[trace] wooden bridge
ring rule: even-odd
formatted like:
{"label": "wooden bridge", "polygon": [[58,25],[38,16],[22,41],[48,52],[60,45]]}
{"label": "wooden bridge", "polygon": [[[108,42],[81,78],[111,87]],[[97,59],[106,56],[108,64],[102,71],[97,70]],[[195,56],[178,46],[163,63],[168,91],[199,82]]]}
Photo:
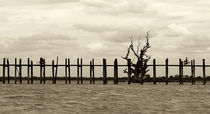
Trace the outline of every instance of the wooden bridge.
{"label": "wooden bridge", "polygon": [[[83,84],[83,80],[85,79],[90,81],[90,84],[95,84],[96,77],[95,76],[95,67],[102,67],[103,71],[103,75],[102,78],[103,84],[107,84],[108,79],[107,74],[107,67],[113,67],[114,71],[113,78],[110,79],[113,79],[113,84],[118,84],[119,80],[118,73],[118,67],[127,67],[128,70],[127,77],[125,78],[129,85],[130,84],[132,83],[131,74],[131,61],[130,59],[128,60],[126,65],[119,65],[117,59],[114,60],[114,64],[112,65],[108,65],[105,58],[104,60],[103,58],[103,64],[99,65],[94,64],[94,59],[90,60],[90,64],[83,64],[83,60],[78,58],[77,60],[77,64],[71,64],[69,57],[65,59],[65,64],[58,64],[58,59],[56,63],[55,60],[52,60],[52,64],[46,64],[45,59],[41,58],[39,64],[34,64],[32,60],[31,61],[29,57],[27,60],[27,64],[22,64],[22,59],[16,59],[15,57],[15,63],[13,64],[10,63],[9,59],[3,58],[3,64],[0,64],[0,67],[2,67],[2,76],[0,76],[0,78],[3,84],[7,83],[9,84],[12,79],[16,85],[18,83],[22,84],[23,80],[27,80],[28,85],[29,84],[33,84],[35,79],[36,80],[40,80],[40,84],[45,84],[46,80],[52,80],[52,83],[55,84],[57,80],[61,80],[65,81],[65,84],[71,84],[72,79],[73,80],[77,80],[77,84]],[[194,86],[196,80],[195,73],[195,68],[198,67],[202,67],[203,71],[203,74],[202,81],[205,86],[206,82],[206,67],[210,67],[210,65],[206,65],[205,63],[205,59],[203,59],[203,64],[201,65],[195,65],[195,60],[191,60],[191,65],[185,65],[183,61],[179,58],[179,64],[177,65],[169,65],[168,60],[169,59],[166,59],[164,64],[156,64],[156,59],[153,59],[153,64],[148,65],[149,67],[153,67],[153,75],[152,80],[153,84],[157,83],[156,71],[156,67],[165,67],[165,77],[163,81],[164,81],[166,85],[170,82],[169,77],[169,67],[179,67],[179,75],[178,80],[179,84],[183,84],[184,80],[183,79],[183,67],[191,67],[191,82]],[[89,67],[89,78],[84,78],[83,75],[83,67]],[[64,67],[64,77],[58,77],[58,67]],[[40,72],[39,70],[40,75],[38,78],[34,76],[34,67],[40,67]],[[46,67],[51,67],[52,71],[52,76],[50,77],[46,77]],[[71,74],[72,67],[76,67],[76,71],[77,77],[72,77]],[[23,67],[27,67],[27,75],[23,77],[22,69]],[[14,67],[14,76],[10,76],[11,68],[12,67]],[[141,80],[141,84],[146,81],[145,80]]]}

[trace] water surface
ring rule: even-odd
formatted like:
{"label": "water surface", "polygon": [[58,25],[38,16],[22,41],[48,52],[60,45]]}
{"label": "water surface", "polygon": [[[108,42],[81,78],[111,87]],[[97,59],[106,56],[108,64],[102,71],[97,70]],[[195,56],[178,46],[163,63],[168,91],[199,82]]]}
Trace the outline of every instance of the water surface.
{"label": "water surface", "polygon": [[167,85],[161,84],[155,85],[149,84],[141,85],[137,84],[127,85],[126,83],[122,83],[118,85],[107,84],[109,85],[104,85],[100,84],[92,85],[87,84],[79,85],[74,84],[70,85],[60,84],[52,85],[54,84],[47,84],[43,85],[37,84],[32,85],[24,84],[20,85],[10,84],[0,85],[0,113],[66,113],[120,113],[175,113],[196,113],[194,114],[203,113],[210,113],[210,85],[189,85],[191,84],[183,85],[173,84]]}

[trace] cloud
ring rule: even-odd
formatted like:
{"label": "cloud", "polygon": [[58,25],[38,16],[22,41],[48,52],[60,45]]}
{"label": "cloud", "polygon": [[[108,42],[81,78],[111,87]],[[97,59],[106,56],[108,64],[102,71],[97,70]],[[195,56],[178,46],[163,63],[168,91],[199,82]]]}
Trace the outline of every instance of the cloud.
{"label": "cloud", "polygon": [[5,42],[2,44],[6,43],[6,46],[1,46],[4,48],[1,48],[1,52],[6,53],[12,55],[21,54],[19,55],[26,54],[29,52],[33,52],[35,54],[41,55],[42,54],[44,55],[53,54],[53,51],[58,49],[59,50],[63,48],[68,48],[67,45],[69,44],[73,45],[74,44],[73,42],[77,40],[71,37],[57,34],[44,33],[42,34],[38,34],[26,37],[20,38],[18,38],[7,40],[7,42]]}
{"label": "cloud", "polygon": [[173,23],[169,25],[168,24],[168,28],[172,30],[173,32],[178,33],[186,34],[190,34],[189,30],[185,27],[183,27],[179,25]]}
{"label": "cloud", "polygon": [[209,1],[196,1],[192,2],[188,0],[180,0],[168,1],[158,0],[144,1],[135,0],[131,1],[127,0],[69,0],[23,0],[19,1],[11,0],[1,0],[0,13],[0,22],[1,26],[0,30],[1,50],[1,56],[8,55],[31,55],[35,56],[42,55],[59,55],[66,56],[70,55],[82,57],[95,56],[111,56],[109,57],[121,56],[124,51],[120,51],[125,48],[129,42],[129,37],[133,36],[137,39],[141,34],[143,37],[147,30],[150,30],[151,36],[151,43],[152,47],[149,52],[156,57],[180,56],[178,55],[194,56],[193,53],[197,53],[204,56],[206,52],[209,52],[209,36],[210,16]]}
{"label": "cloud", "polygon": [[129,0],[115,0],[109,1],[103,0],[97,1],[99,0],[85,0],[81,2],[81,3],[85,5],[87,10],[86,11],[90,12],[88,13],[105,14],[115,15],[128,14],[140,14],[145,12],[147,8],[147,3],[144,1],[134,1],[130,2]]}
{"label": "cloud", "polygon": [[130,37],[139,37],[141,35],[143,38],[145,34],[147,30],[147,29],[141,26],[136,26],[130,25],[124,24],[126,25],[118,25],[116,24],[112,25],[108,25],[100,24],[102,25],[92,24],[76,24],[72,26],[75,28],[75,29],[84,31],[93,33],[94,34],[98,34],[98,37],[101,38],[101,41],[116,42],[120,43],[122,42],[126,42],[130,41]]}
{"label": "cloud", "polygon": [[177,47],[178,45],[177,51],[178,49],[181,53],[186,54],[186,53],[197,54],[203,53],[210,52],[209,46],[210,42],[210,36],[206,35],[202,35],[194,34],[193,35],[189,35],[184,37],[183,39],[179,41]]}
{"label": "cloud", "polygon": [[[84,57],[88,58],[101,57],[106,53],[106,56],[111,56],[120,54],[115,52],[120,48],[119,43],[113,43],[101,42],[93,41],[92,39],[88,40],[81,38],[63,35],[59,34],[51,33],[43,33],[41,34],[36,34],[31,36],[15,38],[9,38],[0,44],[1,47],[0,52],[0,56],[3,57],[48,57],[50,58],[58,56],[61,57]],[[109,48],[112,47],[114,48]]]}
{"label": "cloud", "polygon": [[3,0],[0,0],[1,3],[0,6],[6,7],[7,6],[16,6],[14,7],[21,6],[27,6],[42,5],[56,4],[67,3],[72,3],[81,1],[79,0],[23,0],[19,1],[13,0],[5,0],[7,1]]}
{"label": "cloud", "polygon": [[74,24],[73,26],[75,29],[82,30],[90,32],[99,32],[99,33],[103,32],[107,32],[116,30],[116,29],[112,27],[107,25],[103,25],[89,24]]}

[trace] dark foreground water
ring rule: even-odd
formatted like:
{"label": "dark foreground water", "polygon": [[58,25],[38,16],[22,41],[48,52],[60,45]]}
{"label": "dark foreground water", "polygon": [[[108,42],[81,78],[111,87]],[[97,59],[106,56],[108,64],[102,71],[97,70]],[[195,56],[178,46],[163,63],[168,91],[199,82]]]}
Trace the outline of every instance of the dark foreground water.
{"label": "dark foreground water", "polygon": [[167,86],[163,84],[157,85],[148,84],[144,85],[135,84],[131,85],[123,84],[122,83],[118,85],[104,85],[100,84],[92,85],[87,84],[81,85],[71,84],[73,85],[57,84],[56,85],[48,84],[43,85],[37,84],[31,85],[25,84],[19,85],[12,84],[0,85],[0,113],[6,113],[4,114],[12,113],[19,114],[26,113],[39,113],[43,114],[48,113],[54,114],[55,113],[96,113],[137,113],[178,113],[196,113],[194,114],[203,113],[210,113],[210,85],[183,85],[171,84]]}

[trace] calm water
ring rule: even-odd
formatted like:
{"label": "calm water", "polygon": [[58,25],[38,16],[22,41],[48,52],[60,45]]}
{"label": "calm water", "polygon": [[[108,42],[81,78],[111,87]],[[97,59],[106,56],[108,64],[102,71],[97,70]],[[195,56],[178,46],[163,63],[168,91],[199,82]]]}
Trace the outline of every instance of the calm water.
{"label": "calm water", "polygon": [[81,85],[71,84],[73,85],[57,84],[56,85],[48,84],[42,85],[38,84],[30,85],[26,84],[18,85],[12,84],[0,85],[0,113],[43,113],[41,114],[50,113],[115,113],[196,113],[210,113],[210,85],[184,85],[172,84],[167,86],[163,84],[157,85],[148,84],[142,85],[137,84],[129,85],[120,83],[122,84],[116,85],[104,85],[100,84],[92,85],[87,84]]}

